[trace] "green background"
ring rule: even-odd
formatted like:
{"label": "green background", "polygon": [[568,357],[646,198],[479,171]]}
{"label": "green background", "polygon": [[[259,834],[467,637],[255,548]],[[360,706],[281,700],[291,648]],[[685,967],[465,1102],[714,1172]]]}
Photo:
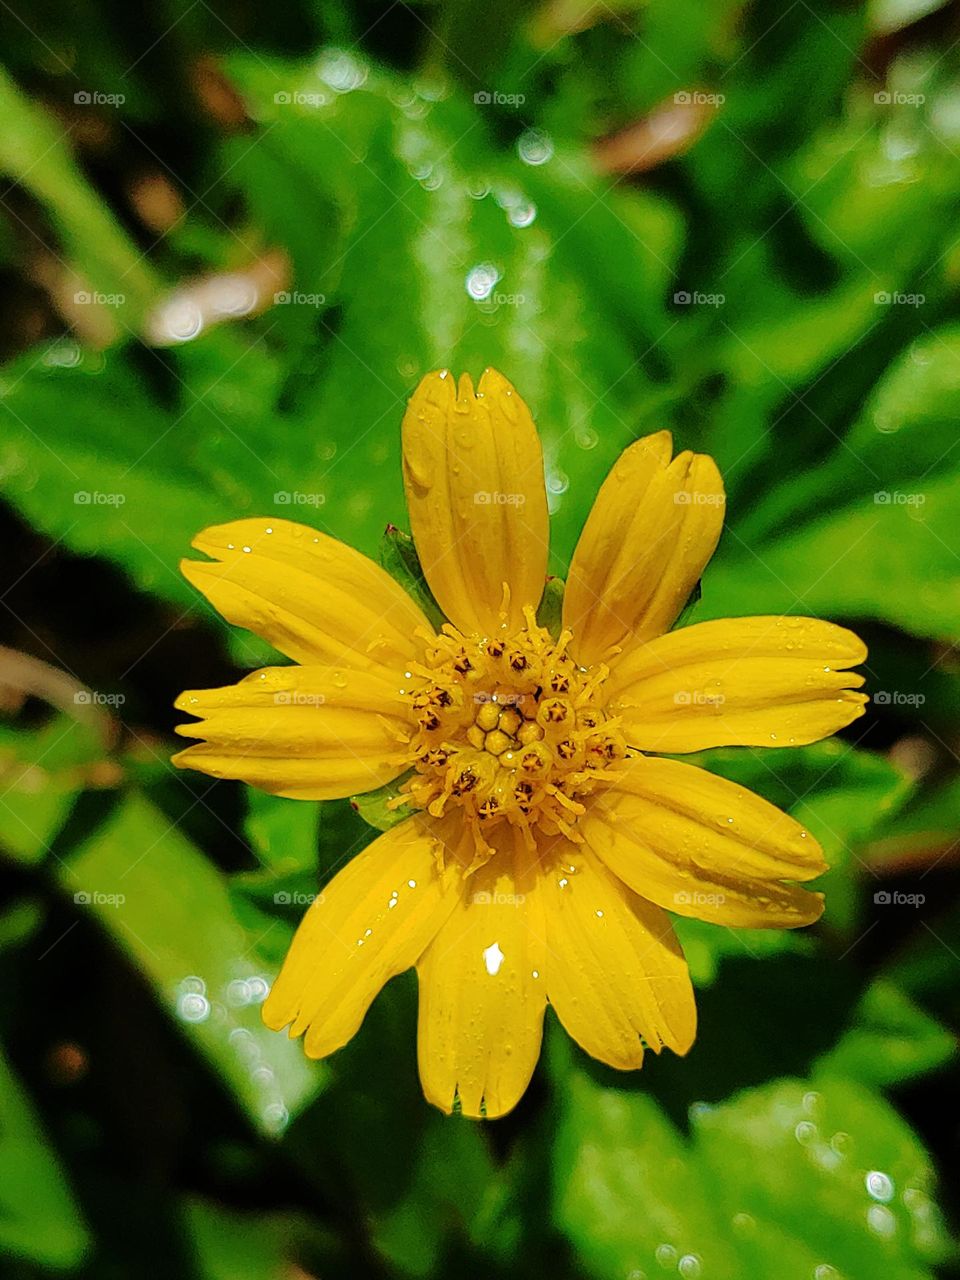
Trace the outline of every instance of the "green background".
{"label": "green background", "polygon": [[[733,0],[400,4],[175,0],[140,12],[117,0],[4,4],[0,102],[0,891],[0,1250],[2,1275],[205,1280],[554,1275],[572,1280],[910,1280],[957,1273],[960,774],[960,10],[933,0],[749,3]],[[510,1118],[485,1126],[442,1116],[422,1101],[415,1066],[415,980],[391,982],[351,1045],[321,1065],[260,1025],[259,1008],[309,894],[375,833],[349,805],[284,802],[170,768],[174,698],[182,688],[226,683],[271,657],[262,641],[224,626],[177,572],[193,535],[206,524],[255,514],[302,518],[376,556],[385,524],[406,525],[399,466],[399,418],[420,375],[445,365],[477,375],[490,363],[514,380],[543,433],[556,574],[562,574],[599,482],[626,443],[660,427],[718,459],[728,490],[728,525],[692,617],[803,612],[854,626],[869,642],[869,713],[836,740],[793,751],[712,751],[701,762],[789,809],[822,841],[831,867],[823,922],[796,935],[678,924],[698,990],[702,1030],[693,1051],[625,1077],[595,1065],[549,1021],[533,1086]]]}

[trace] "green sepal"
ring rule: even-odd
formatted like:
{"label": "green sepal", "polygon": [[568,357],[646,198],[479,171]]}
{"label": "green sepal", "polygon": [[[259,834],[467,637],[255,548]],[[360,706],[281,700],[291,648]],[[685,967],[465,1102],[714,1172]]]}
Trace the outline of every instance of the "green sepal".
{"label": "green sepal", "polygon": [[702,579],[698,580],[671,629],[674,630],[691,624],[693,614],[702,597]]}
{"label": "green sepal", "polygon": [[381,565],[404,589],[420,607],[435,630],[439,630],[446,620],[429,587],[412,537],[394,525],[388,524],[382,535],[379,550],[379,560]]}
{"label": "green sepal", "polygon": [[364,821],[381,832],[387,831],[416,812],[414,807],[406,803],[390,808],[389,803],[400,795],[401,786],[411,775],[412,770],[407,772],[376,790],[352,796],[350,803]]}
{"label": "green sepal", "polygon": [[564,579],[557,577],[548,577],[544,591],[537,613],[536,618],[538,625],[546,629],[554,639],[558,638],[562,625],[562,608],[565,585]]}

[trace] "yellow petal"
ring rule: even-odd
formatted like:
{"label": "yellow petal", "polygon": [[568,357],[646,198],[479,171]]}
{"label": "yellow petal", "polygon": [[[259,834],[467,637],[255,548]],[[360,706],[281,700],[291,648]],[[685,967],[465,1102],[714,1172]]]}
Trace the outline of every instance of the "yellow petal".
{"label": "yellow petal", "polygon": [[541,446],[529,410],[509,382],[495,370],[486,369],[475,392],[468,374],[457,383],[448,370],[425,376],[410,401],[403,423],[403,470],[411,528],[427,581],[445,615],[464,633],[487,634],[499,626],[507,586],[506,623],[514,631],[523,625],[523,606],[538,607],[545,581],[549,530]]}
{"label": "yellow petal", "polygon": [[652,902],[679,914],[733,927],[796,927],[811,924],[823,911],[823,897],[782,881],[807,881],[827,870],[819,844],[792,818],[747,789],[688,764],[662,759],[635,757],[627,761],[618,782],[592,799],[579,826],[587,843],[623,882]]}
{"label": "yellow petal", "polygon": [[304,1049],[310,1057],[323,1057],[342,1046],[356,1033],[375,995],[390,978],[414,965],[454,905],[459,891],[459,871],[451,860],[448,871],[440,873],[436,853],[440,830],[416,817],[388,830],[349,862],[322,891],[301,922],[280,973],[264,1005],[263,1020],[274,1031],[292,1023],[290,1036],[306,1034]]}
{"label": "yellow petal", "polygon": [[236,684],[217,689],[186,691],[176,700],[176,707],[202,719],[176,726],[179,734],[204,740],[180,752],[173,761],[178,767],[198,769],[215,777],[239,779],[274,794],[312,800],[339,798],[378,788],[405,770],[410,759],[406,745],[412,727],[406,702],[397,694],[400,681],[374,672],[349,668],[291,666],[258,670]]}
{"label": "yellow petal", "polygon": [[574,633],[570,651],[585,665],[605,659],[616,645],[626,649],[667,631],[685,605],[720,537],[724,507],[724,491],[718,470],[711,457],[684,452],[671,461],[671,435],[665,431],[640,439],[623,452],[602,486],[582,532],[571,563],[563,603],[563,625]]}
{"label": "yellow petal", "polygon": [[539,1056],[545,1000],[543,931],[536,872],[523,851],[512,849],[512,827],[490,834],[503,845],[488,863],[463,881],[464,891],[458,904],[418,964],[420,991],[418,1046],[421,1079],[426,1099],[449,1114],[457,1097],[464,1116],[494,1118],[511,1111],[525,1091]]}
{"label": "yellow petal", "polygon": [[217,563],[185,561],[180,565],[185,575],[231,623],[258,633],[283,653],[297,662],[334,665],[342,663],[365,669],[398,668],[423,650],[414,637],[417,628],[432,631],[419,608],[387,573],[362,554],[315,529],[282,520],[259,517],[205,529],[192,543]]}
{"label": "yellow petal", "polygon": [[611,713],[621,716],[627,742],[641,750],[675,754],[725,745],[782,746],[806,744],[832,734],[862,715],[866,696],[857,691],[864,678],[845,669],[865,661],[867,649],[854,633],[829,623],[801,617],[757,617],[705,622],[676,630],[637,648],[617,660],[605,688]]}
{"label": "yellow petal", "polygon": [[543,892],[549,951],[547,965],[547,995],[565,1029],[590,1055],[617,1069],[638,1068],[642,1063],[645,1045],[659,1053],[664,1045],[683,1055],[691,1047],[696,1031],[696,1007],[687,967],[667,914],[636,895],[612,875],[588,847],[566,845],[567,852],[544,877]]}

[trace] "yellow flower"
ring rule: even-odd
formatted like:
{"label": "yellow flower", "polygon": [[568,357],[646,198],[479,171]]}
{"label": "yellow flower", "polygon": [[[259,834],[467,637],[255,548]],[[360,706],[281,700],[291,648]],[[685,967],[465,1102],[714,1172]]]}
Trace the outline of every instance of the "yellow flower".
{"label": "yellow flower", "polygon": [[535,620],[545,583],[549,532],[540,443],[528,409],[505,378],[488,369],[477,385],[441,371],[421,381],[403,421],[404,476],[411,527],[427,580],[448,622],[437,634],[417,604],[375,563],[323,533],[282,520],[250,519],[208,529],[193,543],[210,561],[184,563],[184,572],[230,622],[256,631],[298,665],[267,668],[227,688],[183,693],[176,706],[202,719],[178,730],[201,740],[176,756],[175,763],[293,797],[320,801],[374,790],[404,775],[399,796],[413,811],[347,863],[308,910],[263,1010],[268,1026],[304,1036],[307,1055],[323,1058],[351,1039],[383,983],[414,965],[420,978],[419,1063],[425,1096],[443,1110],[493,1118],[509,1111],[523,1094],[538,1059],[546,1003],[588,1054],[618,1069],[638,1068],[646,1048],[686,1053],[695,1038],[696,1008],[687,968],[667,911],[732,927],[796,927],[816,921],[823,897],[797,886],[826,870],[820,848],[795,820],[736,784],[656,753],[680,754],[723,745],[780,746],[810,744],[863,714],[862,677],[847,670],[867,656],[863,643],[847,629],[803,617],[758,617],[705,622],[670,631],[718,542],[724,503],[721,479],[712,459],[685,451],[674,458],[667,431],[638,440],[621,455],[601,489],[572,559],[556,638]]}

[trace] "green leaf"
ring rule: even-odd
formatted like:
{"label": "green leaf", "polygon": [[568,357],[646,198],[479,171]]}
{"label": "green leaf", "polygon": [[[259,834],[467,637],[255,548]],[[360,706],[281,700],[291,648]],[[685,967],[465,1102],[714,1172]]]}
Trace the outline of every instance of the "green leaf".
{"label": "green leaf", "polygon": [[[221,162],[244,202],[259,190],[268,160],[272,187],[259,212],[271,241],[298,246],[291,300],[262,318],[213,331],[163,354],[127,346],[92,355],[65,341],[11,365],[0,389],[0,491],[33,526],[78,552],[110,557],[141,587],[188,611],[213,617],[176,569],[193,536],[206,525],[243,516],[299,517],[373,555],[385,522],[403,512],[399,443],[404,404],[421,375],[444,365],[478,375],[491,363],[511,378],[531,406],[541,431],[553,519],[554,571],[563,567],[600,481],[624,445],[645,429],[663,425],[660,338],[670,325],[658,286],[678,248],[678,221],[666,202],[648,193],[622,193],[606,207],[605,189],[585,155],[566,151],[537,166],[497,146],[484,116],[458,96],[424,97],[352,54],[363,86],[306,109],[274,102],[278,83],[315,95],[316,67],[235,57],[230,66],[261,125],[259,140],[228,139]],[[304,236],[304,203],[325,211],[326,222]]]}
{"label": "green leaf", "polygon": [[729,1280],[841,1275],[850,1280],[921,1280],[947,1254],[948,1238],[932,1199],[932,1163],[915,1134],[882,1099],[859,1084],[822,1074],[807,1081],[784,1079],[741,1093],[718,1105],[692,1108],[690,1141],[685,1141],[650,1096],[600,1086],[579,1069],[563,1086],[563,1105],[554,1154],[557,1172],[554,1205],[556,1223],[574,1244],[592,1276],[657,1275],[661,1268],[681,1274]]}
{"label": "green leaf", "polygon": [[778,1237],[784,1234],[798,1260],[802,1248],[813,1265],[829,1265],[852,1280],[877,1276],[915,1280],[946,1256],[948,1237],[932,1199],[934,1175],[930,1158],[909,1126],[877,1095],[850,1081],[819,1075],[809,1081],[779,1081],[744,1094],[719,1107],[700,1110],[692,1117],[694,1137],[707,1185],[716,1188],[721,1212],[745,1214],[758,1224],[757,1236],[741,1245],[746,1274],[776,1276],[787,1270],[778,1257]]}
{"label": "green leaf", "polygon": [[51,214],[71,263],[84,274],[83,286],[119,299],[120,314],[128,330],[138,328],[144,309],[157,289],[152,269],[112,216],[106,204],[85,179],[65,140],[69,135],[38,104],[23,96],[5,70],[0,69],[0,110],[6,125],[0,137],[0,170],[32,193]]}
{"label": "green leaf", "polygon": [[15,900],[0,913],[0,951],[10,948],[17,948],[33,936],[43,919],[44,913],[41,904],[32,898],[20,898]]}
{"label": "green leaf", "polygon": [[[915,634],[950,639],[960,637],[960,564],[955,553],[954,498],[960,467],[954,446],[956,417],[960,409],[960,330],[952,326],[913,344],[882,378],[851,431],[818,467],[801,469],[767,490],[759,504],[741,520],[733,509],[734,524],[720,554],[707,571],[703,617],[773,612],[881,619]],[[823,492],[831,494],[825,509]]]}
{"label": "green leaf", "polygon": [[789,953],[810,955],[816,946],[813,937],[802,930],[753,930],[724,928],[691,918],[675,917],[673,921],[674,928],[683,950],[693,982],[698,986],[707,987],[715,983],[725,960],[747,958],[761,961],[770,956]]}
{"label": "green leaf", "polygon": [[911,797],[911,802],[877,833],[866,854],[871,866],[881,871],[890,864],[935,865],[953,848],[960,825],[960,776],[954,775],[944,780],[934,779],[932,784]]}
{"label": "green leaf", "polygon": [[722,1280],[736,1276],[735,1253],[731,1243],[719,1230],[711,1198],[677,1131],[652,1099],[595,1086],[585,1075],[576,1071],[564,1085],[567,1096],[556,1134],[554,1153],[554,1214],[557,1227],[569,1238],[590,1275],[601,1277],[655,1274],[659,1267],[677,1272],[680,1259],[692,1259],[685,1264],[689,1275],[701,1271]]}
{"label": "green leaf", "polygon": [[201,1280],[289,1280],[293,1275],[302,1274],[301,1263],[316,1267],[316,1273],[335,1280],[348,1274],[336,1243],[330,1234],[305,1214],[290,1212],[254,1213],[247,1207],[241,1211],[197,1197],[184,1199],[181,1210],[184,1230]]}
{"label": "green leaf", "polygon": [[882,35],[887,35],[900,30],[916,22],[943,7],[947,0],[870,0],[868,7],[868,20],[871,30]]}
{"label": "green leaf", "polygon": [[198,1199],[185,1201],[183,1209],[185,1231],[193,1246],[200,1275],[206,1280],[283,1280],[291,1273],[281,1234],[268,1222],[257,1220],[256,1229],[251,1230],[249,1216],[232,1213],[221,1206]]}
{"label": "green leaf", "polygon": [[820,1059],[820,1069],[836,1076],[844,1076],[878,1088],[894,1086],[940,1068],[957,1054],[957,1037],[922,1010],[891,981],[880,977],[870,985],[854,1014],[853,1020],[835,1047]]}
{"label": "green leaf", "polygon": [[313,871],[316,866],[320,824],[322,819],[321,804],[274,796],[252,787],[246,787],[245,792],[247,811],[245,828],[248,839],[262,864],[278,876],[306,870]]}
{"label": "green leaf", "polygon": [[[158,1002],[219,1075],[255,1127],[269,1134],[279,1133],[325,1083],[326,1071],[305,1059],[300,1045],[264,1028],[259,1010],[272,978],[258,952],[259,938],[244,929],[234,913],[225,879],[166,817],[143,797],[131,793],[70,853],[60,874],[61,882],[81,909],[88,911],[152,984]],[[281,928],[276,917],[271,928]]]}
{"label": "green leaf", "polygon": [[88,1232],[56,1156],[47,1142],[38,1119],[5,1058],[0,1053],[0,1250],[30,1260],[42,1266],[58,1269],[77,1267],[91,1246]]}
{"label": "green leaf", "polygon": [[481,1126],[452,1122],[438,1115],[430,1117],[418,1141],[407,1192],[402,1201],[376,1221],[373,1237],[378,1250],[405,1275],[422,1278],[435,1274],[444,1242],[443,1233],[437,1230],[438,1223],[447,1220],[465,1235],[494,1183],[495,1169]]}
{"label": "green leaf", "polygon": [[0,813],[3,819],[0,847],[8,855],[28,864],[37,864],[43,861],[83,786],[90,778],[90,767],[103,759],[106,749],[94,722],[58,713],[36,728],[24,728],[7,725],[0,726]]}

